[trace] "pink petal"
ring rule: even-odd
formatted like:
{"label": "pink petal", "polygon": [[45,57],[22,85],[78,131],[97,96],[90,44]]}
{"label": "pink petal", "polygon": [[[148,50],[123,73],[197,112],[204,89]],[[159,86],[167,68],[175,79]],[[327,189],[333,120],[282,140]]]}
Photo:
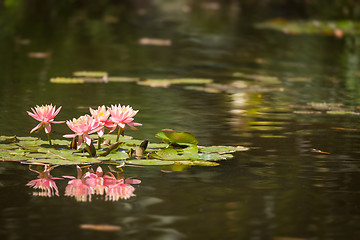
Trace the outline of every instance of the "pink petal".
{"label": "pink petal", "polygon": [[[62,107],[63,106],[60,106],[53,115],[53,118],[58,114]],[[53,109],[57,108],[56,107],[55,105]]]}
{"label": "pink petal", "polygon": [[44,122],[40,122],[37,126],[33,128],[30,132],[31,133],[42,127],[43,123]]}
{"label": "pink petal", "polygon": [[68,138],[73,138],[77,136],[77,134],[65,134],[67,135],[63,135],[63,137]]}
{"label": "pink petal", "polygon": [[66,122],[64,121],[51,121],[51,123],[59,124],[64,123]]}
{"label": "pink petal", "polygon": [[83,136],[85,142],[89,147],[91,144],[91,137],[89,135],[85,134]]}
{"label": "pink petal", "polygon": [[48,134],[51,132],[51,127],[50,123],[45,123],[45,133]]}
{"label": "pink petal", "polygon": [[99,137],[102,137],[104,134],[104,128],[101,129],[97,132]]}
{"label": "pink petal", "polygon": [[42,119],[37,115],[28,111],[27,110],[28,115],[29,115],[35,119],[39,121],[42,121]]}

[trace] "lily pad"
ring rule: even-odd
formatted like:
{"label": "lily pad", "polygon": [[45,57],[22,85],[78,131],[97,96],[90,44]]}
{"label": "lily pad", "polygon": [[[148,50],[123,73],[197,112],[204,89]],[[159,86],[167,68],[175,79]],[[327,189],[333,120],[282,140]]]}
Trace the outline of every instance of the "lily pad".
{"label": "lily pad", "polygon": [[112,77],[108,77],[108,81],[111,82],[136,82],[140,80],[140,78],[136,77],[120,77],[114,76]]}
{"label": "lily pad", "polygon": [[176,79],[147,79],[143,81],[139,81],[138,84],[141,85],[149,86],[154,87],[169,87],[170,85],[177,84],[208,84],[213,82],[213,80],[212,79],[192,78],[180,78]]}
{"label": "lily pad", "polygon": [[126,161],[126,164],[141,165],[145,165],[143,166],[149,165],[147,166],[164,165],[171,165],[175,163],[175,161],[170,161],[154,159],[140,159],[138,160],[130,160]]}
{"label": "lily pad", "polygon": [[240,151],[245,151],[250,150],[246,147],[240,146],[211,146],[209,147],[202,147],[200,148],[201,152],[206,153],[228,153]]}
{"label": "lily pad", "polygon": [[51,78],[50,81],[51,83],[66,84],[81,84],[85,83],[85,80],[81,78],[69,78],[61,77],[57,77],[55,78]]}
{"label": "lily pad", "polygon": [[171,160],[184,159],[182,155],[178,155],[178,151],[175,151],[177,150],[170,148],[166,148],[168,149],[162,149],[156,152],[156,156],[162,159],[169,160]]}
{"label": "lily pad", "polygon": [[199,142],[198,141],[193,134],[186,132],[175,131],[170,129],[163,129],[163,130],[157,133],[156,136],[156,137],[160,138],[164,141],[169,143],[184,144],[188,145],[189,144],[196,144]]}
{"label": "lily pad", "polygon": [[89,71],[77,71],[72,73],[74,74],[72,75],[79,77],[96,77],[101,78],[105,76],[108,76],[108,73],[107,72],[103,72]]}

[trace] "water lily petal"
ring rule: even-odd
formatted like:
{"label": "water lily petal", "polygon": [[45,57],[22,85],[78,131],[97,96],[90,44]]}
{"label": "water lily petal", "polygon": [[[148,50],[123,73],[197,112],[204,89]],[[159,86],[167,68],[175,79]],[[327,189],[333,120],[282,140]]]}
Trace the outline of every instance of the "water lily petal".
{"label": "water lily petal", "polygon": [[30,133],[32,133],[37,130],[41,128],[43,126],[43,122],[40,122],[39,124],[30,131]]}
{"label": "water lily petal", "polygon": [[63,135],[63,137],[68,138],[73,138],[77,136],[77,134],[65,134],[67,135]]}
{"label": "water lily petal", "polygon": [[45,124],[44,122],[45,129],[45,133],[48,134],[51,132],[51,124],[47,122]]}
{"label": "water lily petal", "polygon": [[83,137],[85,142],[89,147],[91,144],[91,138],[88,134],[84,134]]}

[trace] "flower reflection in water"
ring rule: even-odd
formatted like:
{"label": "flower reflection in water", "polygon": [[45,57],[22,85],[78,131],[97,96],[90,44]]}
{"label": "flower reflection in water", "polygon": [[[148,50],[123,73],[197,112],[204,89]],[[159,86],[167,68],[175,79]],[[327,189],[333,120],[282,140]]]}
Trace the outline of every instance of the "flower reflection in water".
{"label": "flower reflection in water", "polygon": [[84,202],[92,200],[92,195],[105,195],[105,201],[117,201],[120,199],[127,199],[136,195],[134,194],[135,188],[131,184],[139,184],[142,182],[139,180],[130,178],[126,180],[121,172],[116,172],[117,176],[116,178],[111,171],[104,174],[102,169],[99,165],[95,173],[91,167],[87,171],[84,175],[82,170],[78,165],[77,167],[78,177],[63,176],[67,178],[71,178],[65,190],[65,196],[75,197],[76,200]]}
{"label": "flower reflection in water", "polygon": [[[125,178],[121,169],[115,170],[109,166],[110,171],[104,174],[103,170],[100,166],[98,166],[95,173],[91,167],[85,166],[84,167],[76,166],[77,172],[77,177],[71,176],[62,176],[65,178],[70,179],[65,189],[65,196],[73,197],[80,202],[91,202],[93,194],[94,195],[104,196],[105,201],[117,201],[121,199],[128,199],[134,196],[135,189],[131,184],[141,184],[140,180],[131,178],[125,179]],[[36,170],[32,169],[30,164],[29,170],[38,173],[38,178],[27,183],[26,185],[41,191],[34,192],[34,195],[41,196],[51,197],[55,195],[59,197],[59,192],[54,179],[63,179],[51,176],[50,171],[58,166],[42,165],[38,165]]]}
{"label": "flower reflection in water", "polygon": [[91,201],[91,196],[92,194],[90,186],[86,184],[85,178],[85,174],[83,174],[82,170],[78,165],[77,167],[77,178],[76,178],[72,176],[65,176],[63,177],[73,179],[68,182],[67,188],[66,186],[65,191],[65,196],[75,197],[76,200],[82,202]]}
{"label": "flower reflection in water", "polygon": [[44,170],[40,170],[41,166],[39,164],[38,169],[39,170],[35,170],[30,167],[32,167],[30,164],[29,169],[30,170],[39,174],[37,179],[29,181],[26,185],[31,187],[35,189],[39,189],[41,191],[37,191],[33,193],[34,195],[41,196],[51,197],[55,195],[59,197],[59,192],[56,184],[54,180],[52,179],[60,179],[62,178],[57,178],[50,175],[50,171],[56,167],[57,166],[53,166],[51,167],[48,165],[44,165]]}

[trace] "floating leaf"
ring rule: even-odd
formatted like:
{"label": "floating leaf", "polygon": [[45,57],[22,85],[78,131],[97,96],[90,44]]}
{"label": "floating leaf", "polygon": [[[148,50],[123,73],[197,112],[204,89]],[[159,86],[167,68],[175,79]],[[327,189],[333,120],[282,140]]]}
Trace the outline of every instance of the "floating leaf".
{"label": "floating leaf", "polygon": [[173,84],[208,84],[213,82],[213,80],[211,79],[191,78],[179,78],[177,79],[147,79],[143,81],[139,81],[138,84],[140,85],[144,85],[154,87],[168,87]]}
{"label": "floating leaf", "polygon": [[105,72],[88,71],[77,71],[72,73],[74,74],[72,75],[79,77],[95,77],[102,78],[109,75],[107,74],[109,73]]}
{"label": "floating leaf", "polygon": [[119,152],[113,153],[107,156],[112,160],[124,160],[129,158],[129,154],[125,152],[121,151],[117,151]]}
{"label": "floating leaf", "polygon": [[136,82],[140,80],[140,78],[136,77],[121,77],[111,76],[113,77],[108,77],[108,81],[111,82]]}
{"label": "floating leaf", "polygon": [[51,78],[50,81],[52,83],[69,84],[81,84],[85,83],[85,80],[81,78],[69,78],[61,77],[57,77],[55,78]]}
{"label": "floating leaf", "polygon": [[201,152],[206,153],[228,153],[240,151],[247,151],[248,149],[248,148],[241,146],[211,146],[209,147],[204,147],[200,148]]}
{"label": "floating leaf", "polygon": [[219,164],[219,163],[207,161],[179,161],[174,163],[177,165],[181,165],[192,166],[218,166]]}
{"label": "floating leaf", "polygon": [[178,153],[175,149],[169,148],[165,149],[162,149],[156,152],[156,154],[159,158],[168,160],[172,160],[181,158],[178,154]]}
{"label": "floating leaf", "polygon": [[138,160],[128,160],[127,159],[126,164],[141,165],[155,165],[171,165],[175,163],[175,161],[160,160],[156,159],[140,159]]}
{"label": "floating leaf", "polygon": [[172,143],[183,144],[197,144],[198,142],[196,138],[195,138],[193,134],[186,132],[175,131],[170,129],[163,129],[163,130],[157,133],[156,136],[157,137],[162,139],[166,142]]}
{"label": "floating leaf", "polygon": [[186,154],[194,154],[198,153],[198,149],[197,145],[192,145],[188,147],[184,149],[183,148],[183,153]]}
{"label": "floating leaf", "polygon": [[215,161],[229,159],[233,158],[233,155],[229,154],[210,153],[209,153],[200,153],[196,154],[186,154],[182,155],[184,159],[195,160],[211,161]]}

